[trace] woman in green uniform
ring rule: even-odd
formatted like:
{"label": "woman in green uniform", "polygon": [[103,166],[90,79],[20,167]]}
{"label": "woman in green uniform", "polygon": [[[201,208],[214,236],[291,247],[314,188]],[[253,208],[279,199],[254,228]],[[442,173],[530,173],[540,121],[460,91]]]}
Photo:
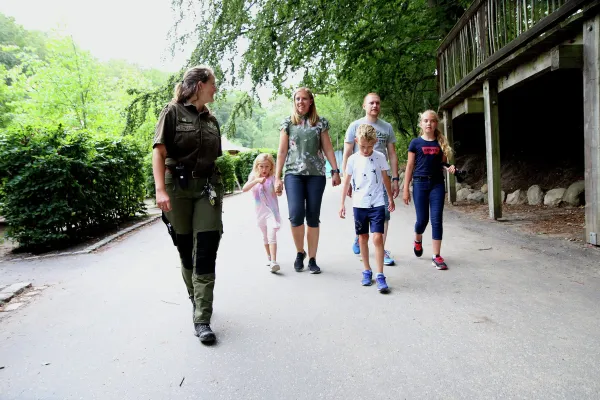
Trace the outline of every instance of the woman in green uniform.
{"label": "woman in green uniform", "polygon": [[220,175],[214,161],[222,154],[219,124],[205,104],[213,102],[217,90],[214,73],[208,66],[198,66],[187,70],[181,82],[176,85],[173,101],[167,104],[161,113],[156,127],[153,148],[153,171],[156,188],[156,204],[165,213],[174,230],[176,246],[180,255],[183,279],[193,305],[195,333],[204,344],[213,342],[217,339],[210,327],[215,279],[215,263],[222,232],[222,202],[223,188]]}

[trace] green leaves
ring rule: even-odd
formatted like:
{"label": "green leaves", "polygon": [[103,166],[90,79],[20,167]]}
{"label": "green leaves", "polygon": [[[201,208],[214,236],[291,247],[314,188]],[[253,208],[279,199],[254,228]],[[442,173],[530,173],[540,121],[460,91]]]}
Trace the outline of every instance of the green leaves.
{"label": "green leaves", "polygon": [[145,192],[142,162],[143,150],[131,139],[98,139],[84,132],[68,132],[60,128],[52,130],[36,130],[12,131],[0,135],[0,179],[4,195],[1,203],[0,212],[6,219],[8,226],[7,234],[18,242],[20,246],[33,250],[42,250],[59,247],[81,241],[98,230],[111,226],[145,211],[144,198]]}
{"label": "green leaves", "polygon": [[[198,22],[198,45],[191,57],[190,64],[207,63],[217,68],[227,83],[248,76],[255,85],[271,83],[278,93],[284,93],[289,78],[299,74],[303,85],[309,86],[317,93],[341,93],[350,104],[360,104],[366,93],[377,92],[381,95],[383,113],[393,121],[400,134],[412,136],[416,133],[417,112],[429,108],[435,108],[437,104],[436,77],[436,49],[441,40],[463,12],[465,0],[381,0],[367,1],[333,0],[300,0],[288,1],[266,0],[210,0],[201,3],[205,10]],[[177,2],[183,15],[189,11],[185,6],[197,4],[191,1],[185,3]]]}

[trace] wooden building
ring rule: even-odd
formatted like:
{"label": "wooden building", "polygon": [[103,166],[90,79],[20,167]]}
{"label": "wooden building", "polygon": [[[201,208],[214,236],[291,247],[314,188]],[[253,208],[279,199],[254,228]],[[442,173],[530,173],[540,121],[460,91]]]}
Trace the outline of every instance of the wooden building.
{"label": "wooden building", "polygon": [[[600,0],[476,0],[453,28],[437,50],[438,83],[444,130],[450,142],[453,143],[453,121],[466,114],[482,114],[484,123],[489,212],[490,218],[496,219],[502,216],[500,172],[500,138],[503,132],[499,116],[499,94],[518,85],[524,85],[545,75],[576,69],[582,82],[583,106],[583,132],[585,184],[585,211],[586,239],[589,244],[600,245],[600,115]],[[453,177],[448,178],[449,201],[455,201],[456,191]]]}

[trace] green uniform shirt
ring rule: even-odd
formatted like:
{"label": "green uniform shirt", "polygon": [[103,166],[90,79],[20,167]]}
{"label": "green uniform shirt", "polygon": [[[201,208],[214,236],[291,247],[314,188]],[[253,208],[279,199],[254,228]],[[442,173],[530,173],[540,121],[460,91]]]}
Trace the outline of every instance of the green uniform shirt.
{"label": "green uniform shirt", "polygon": [[321,117],[315,126],[311,126],[307,119],[303,119],[299,125],[295,125],[291,123],[291,117],[287,117],[281,124],[280,130],[284,130],[288,137],[288,151],[285,163],[285,174],[300,175],[310,175],[325,176],[325,159],[321,142],[321,133],[325,132],[329,130],[329,123],[325,118]]}
{"label": "green uniform shirt", "polygon": [[210,176],[214,169],[216,158],[222,155],[220,130],[217,120],[205,106],[203,112],[198,112],[195,106],[188,103],[182,104],[173,101],[165,106],[160,115],[156,127],[153,145],[162,144],[166,145],[167,157],[164,164],[168,167],[173,167],[179,163],[183,164],[189,172],[194,171],[197,176]]}

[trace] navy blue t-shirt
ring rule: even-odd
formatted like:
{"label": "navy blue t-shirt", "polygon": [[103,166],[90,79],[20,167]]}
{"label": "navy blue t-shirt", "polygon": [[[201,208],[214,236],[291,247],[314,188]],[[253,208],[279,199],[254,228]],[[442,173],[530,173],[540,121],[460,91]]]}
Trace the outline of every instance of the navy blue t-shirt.
{"label": "navy blue t-shirt", "polygon": [[408,151],[415,153],[415,168],[413,174],[415,176],[428,176],[443,179],[443,171],[442,166],[443,152],[437,140],[431,141],[424,140],[421,136],[412,140],[409,145]]}

